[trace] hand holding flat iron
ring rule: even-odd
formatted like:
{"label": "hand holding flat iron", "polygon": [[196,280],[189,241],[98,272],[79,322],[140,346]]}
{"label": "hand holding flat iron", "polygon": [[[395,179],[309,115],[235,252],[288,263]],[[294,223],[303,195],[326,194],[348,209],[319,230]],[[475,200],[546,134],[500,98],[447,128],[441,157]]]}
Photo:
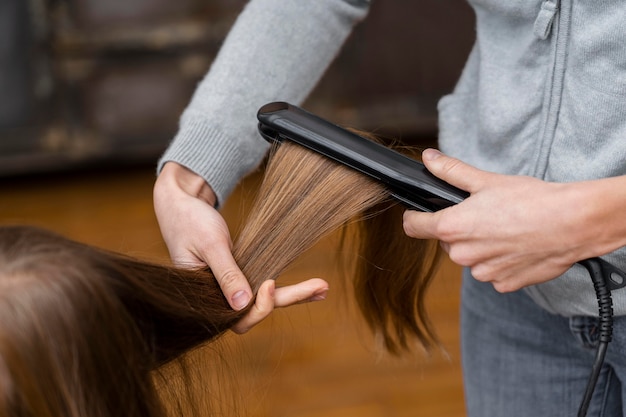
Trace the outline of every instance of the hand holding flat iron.
{"label": "hand holding flat iron", "polygon": [[491,282],[497,291],[506,292],[553,279],[559,276],[579,260],[608,253],[626,244],[626,176],[584,182],[562,183],[547,182],[532,177],[495,174],[480,170],[432,149],[423,152],[423,162],[435,176],[472,194],[464,202],[434,213],[405,211],[403,227],[408,236],[427,239],[438,239],[454,263],[471,268],[472,275],[479,281]]}

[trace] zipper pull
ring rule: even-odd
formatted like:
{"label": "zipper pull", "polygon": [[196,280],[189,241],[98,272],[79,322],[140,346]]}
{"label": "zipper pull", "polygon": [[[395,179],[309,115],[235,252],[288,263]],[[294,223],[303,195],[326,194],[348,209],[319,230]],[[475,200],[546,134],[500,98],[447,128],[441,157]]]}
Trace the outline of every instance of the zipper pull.
{"label": "zipper pull", "polygon": [[533,33],[539,38],[543,40],[547,39],[550,35],[556,13],[557,13],[558,7],[557,1],[546,0],[541,4],[541,8],[534,23]]}

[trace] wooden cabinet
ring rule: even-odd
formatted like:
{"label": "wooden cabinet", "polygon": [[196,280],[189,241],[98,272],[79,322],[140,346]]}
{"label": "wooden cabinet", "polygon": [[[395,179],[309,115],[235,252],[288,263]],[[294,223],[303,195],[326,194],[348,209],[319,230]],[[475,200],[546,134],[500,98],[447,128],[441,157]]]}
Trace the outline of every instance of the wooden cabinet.
{"label": "wooden cabinet", "polygon": [[[0,73],[0,89],[4,96],[0,103],[0,176],[6,176],[99,164],[147,162],[155,161],[176,132],[178,119],[200,78],[205,74],[223,39],[245,0],[4,0],[0,6],[0,36],[9,41],[0,46],[0,61],[7,64]],[[337,122],[403,137],[433,136],[436,129],[436,101],[453,87],[474,39],[473,14],[463,0],[375,0],[368,18],[358,28],[306,104],[308,108]]]}

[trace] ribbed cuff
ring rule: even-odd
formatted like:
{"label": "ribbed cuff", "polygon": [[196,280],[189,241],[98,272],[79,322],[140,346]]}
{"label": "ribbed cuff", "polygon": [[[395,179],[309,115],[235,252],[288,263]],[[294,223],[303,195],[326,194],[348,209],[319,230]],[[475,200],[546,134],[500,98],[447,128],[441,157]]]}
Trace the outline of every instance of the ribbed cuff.
{"label": "ribbed cuff", "polygon": [[239,147],[242,141],[236,141],[216,127],[209,125],[206,119],[196,116],[184,115],[181,121],[181,127],[176,136],[158,162],[157,173],[159,173],[166,162],[172,161],[184,166],[204,178],[214,191],[217,197],[218,205],[222,205],[242,178],[259,165],[268,147],[263,141],[253,142],[257,149],[253,152],[243,152]]}

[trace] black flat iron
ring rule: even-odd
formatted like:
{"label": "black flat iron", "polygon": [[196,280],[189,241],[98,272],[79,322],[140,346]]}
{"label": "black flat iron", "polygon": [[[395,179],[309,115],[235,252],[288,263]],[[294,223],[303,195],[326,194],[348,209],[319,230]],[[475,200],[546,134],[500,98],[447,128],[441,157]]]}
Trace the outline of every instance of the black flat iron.
{"label": "black flat iron", "polygon": [[[422,163],[384,146],[338,126],[298,107],[284,102],[271,102],[260,108],[257,115],[259,121],[258,130],[265,139],[271,142],[279,142],[289,140],[352,168],[384,184],[391,192],[394,197],[412,209],[428,212],[434,212],[462,202],[470,194],[439,179],[430,173]],[[626,273],[601,258],[592,258],[577,262],[588,270],[593,283],[598,300],[599,312],[599,342],[590,378],[577,417],[582,417],[586,415],[612,333],[613,316],[611,291],[626,286]]]}
{"label": "black flat iron", "polygon": [[384,146],[338,126],[298,107],[284,102],[274,102],[265,105],[259,109],[257,116],[259,123],[259,132],[269,142],[280,142],[286,139],[292,141],[356,170],[386,185],[394,197],[413,209],[429,212],[437,211],[463,201],[469,194],[437,178],[428,171],[422,163]]}

